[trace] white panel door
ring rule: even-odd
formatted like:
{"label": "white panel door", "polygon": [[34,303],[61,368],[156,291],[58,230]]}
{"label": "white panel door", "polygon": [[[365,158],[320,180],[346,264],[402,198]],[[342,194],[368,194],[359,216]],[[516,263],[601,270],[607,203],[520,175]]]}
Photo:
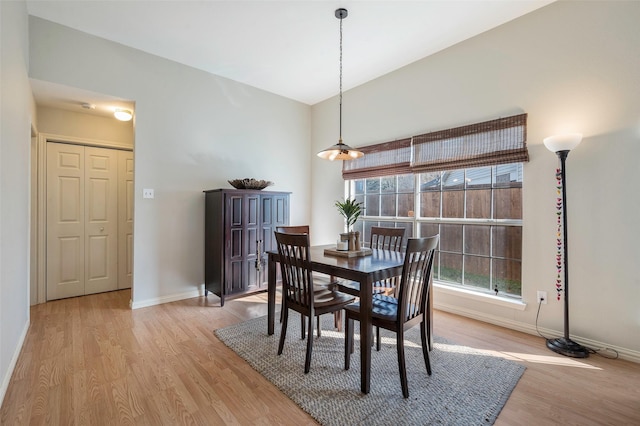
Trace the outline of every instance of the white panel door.
{"label": "white panel door", "polygon": [[118,154],[118,260],[118,289],[131,288],[132,284],[133,254],[133,211],[134,189],[133,181],[134,171],[134,165],[133,152],[129,151],[119,151]]}
{"label": "white panel door", "polygon": [[118,288],[118,183],[118,152],[110,149],[90,147],[85,147],[85,279],[85,294],[90,294],[114,290]]}
{"label": "white panel door", "polygon": [[84,211],[85,184],[84,175],[84,147],[64,144],[50,143],[47,148],[47,256],[46,267],[47,289],[47,300],[83,295],[85,290],[85,234]]}
{"label": "white panel door", "polygon": [[[119,208],[125,209],[125,204],[119,207],[118,193],[119,163],[120,151],[109,149],[59,143],[47,143],[47,225],[46,260],[47,300],[52,300],[114,290],[118,289]],[[129,288],[132,276],[129,272]],[[131,271],[131,261],[127,266]],[[132,235],[132,223],[129,228]]]}

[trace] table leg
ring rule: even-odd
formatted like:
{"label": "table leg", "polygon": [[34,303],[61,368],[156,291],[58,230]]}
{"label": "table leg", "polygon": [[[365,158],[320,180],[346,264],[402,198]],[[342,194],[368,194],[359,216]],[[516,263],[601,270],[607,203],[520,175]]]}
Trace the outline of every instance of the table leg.
{"label": "table leg", "polygon": [[360,307],[361,317],[360,326],[361,346],[360,350],[361,354],[361,391],[367,395],[370,390],[371,360],[372,332],[371,309],[372,311],[372,291],[373,283],[371,279],[360,281]]}
{"label": "table leg", "polygon": [[270,253],[268,259],[268,331],[268,335],[274,335],[275,304],[276,294],[276,267],[277,263],[274,258]]}

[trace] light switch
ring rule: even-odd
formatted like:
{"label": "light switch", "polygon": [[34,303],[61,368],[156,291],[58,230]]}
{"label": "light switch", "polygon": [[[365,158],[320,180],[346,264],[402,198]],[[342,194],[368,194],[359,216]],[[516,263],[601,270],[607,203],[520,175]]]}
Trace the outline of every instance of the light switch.
{"label": "light switch", "polygon": [[154,197],[154,189],[143,189],[143,198],[149,199],[153,199]]}

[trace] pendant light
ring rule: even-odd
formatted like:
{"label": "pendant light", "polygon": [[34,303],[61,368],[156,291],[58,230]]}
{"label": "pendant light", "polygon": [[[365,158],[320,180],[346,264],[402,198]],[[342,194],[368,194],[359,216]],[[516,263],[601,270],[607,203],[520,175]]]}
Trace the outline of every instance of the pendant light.
{"label": "pendant light", "polygon": [[323,159],[327,159],[331,161],[336,160],[349,160],[359,158],[365,155],[361,151],[354,149],[343,143],[342,138],[342,54],[343,50],[342,43],[342,20],[347,17],[348,13],[347,9],[340,8],[335,10],[335,15],[340,21],[340,68],[339,105],[339,139],[338,143],[318,153],[317,156]]}

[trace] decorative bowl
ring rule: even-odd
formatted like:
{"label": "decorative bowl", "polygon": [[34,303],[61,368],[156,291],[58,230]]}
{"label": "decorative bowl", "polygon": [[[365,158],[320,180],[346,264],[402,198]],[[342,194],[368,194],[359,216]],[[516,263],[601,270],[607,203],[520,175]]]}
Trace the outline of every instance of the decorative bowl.
{"label": "decorative bowl", "polygon": [[246,178],[242,179],[238,179],[228,180],[228,181],[234,188],[239,189],[246,189],[261,190],[265,188],[274,184],[273,182],[264,180],[257,180],[253,178]]}

